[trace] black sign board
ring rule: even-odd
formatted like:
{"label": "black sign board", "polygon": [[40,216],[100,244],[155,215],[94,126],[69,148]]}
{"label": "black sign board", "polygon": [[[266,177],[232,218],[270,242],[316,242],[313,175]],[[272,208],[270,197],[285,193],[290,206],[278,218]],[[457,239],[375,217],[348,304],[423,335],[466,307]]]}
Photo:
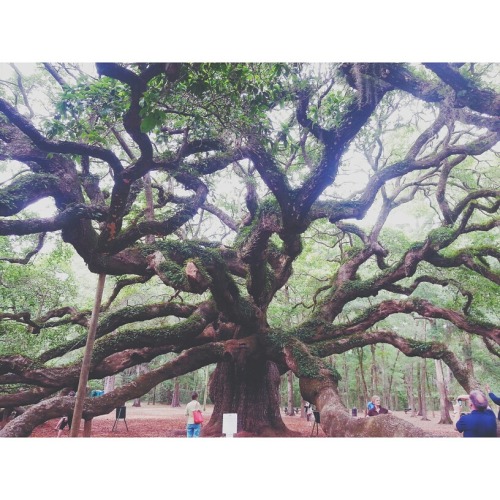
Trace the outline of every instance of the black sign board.
{"label": "black sign board", "polygon": [[116,419],[112,429],[113,432],[117,426],[119,419],[123,419],[128,432],[128,426],[126,420],[126,406],[116,407]]}
{"label": "black sign board", "polygon": [[126,407],[124,406],[120,407],[117,407],[116,410],[116,419],[125,419],[126,417]]}

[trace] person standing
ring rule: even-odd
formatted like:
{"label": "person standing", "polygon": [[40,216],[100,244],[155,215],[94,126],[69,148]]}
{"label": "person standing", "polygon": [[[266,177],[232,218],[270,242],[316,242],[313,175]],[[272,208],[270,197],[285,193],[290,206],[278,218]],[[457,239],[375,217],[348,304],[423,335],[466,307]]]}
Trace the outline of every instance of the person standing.
{"label": "person standing", "polygon": [[185,414],[187,417],[187,438],[194,437],[199,437],[201,429],[201,423],[195,424],[194,422],[193,411],[197,410],[201,410],[201,405],[197,400],[198,396],[198,392],[192,392],[192,400],[186,405]]}
{"label": "person standing", "polygon": [[307,421],[309,421],[310,415],[309,416],[310,410],[310,403],[308,401],[304,401],[304,413]]}
{"label": "person standing", "polygon": [[463,434],[463,437],[496,437],[497,433],[497,428],[496,417],[492,410],[488,408],[488,402],[486,397],[480,390],[474,390],[468,395],[459,396],[457,399],[463,401],[469,401],[471,412],[468,414],[462,413],[456,424],[456,430]]}

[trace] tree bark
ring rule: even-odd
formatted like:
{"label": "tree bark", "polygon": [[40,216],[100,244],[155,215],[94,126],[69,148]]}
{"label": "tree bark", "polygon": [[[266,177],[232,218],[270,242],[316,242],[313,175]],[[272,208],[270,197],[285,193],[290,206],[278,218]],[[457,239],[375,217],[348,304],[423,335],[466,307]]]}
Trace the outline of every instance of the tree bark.
{"label": "tree bark", "polygon": [[171,406],[174,407],[179,407],[181,406],[180,401],[180,384],[177,377],[175,377],[174,380],[174,386]]}
{"label": "tree bark", "polygon": [[448,398],[445,380],[443,371],[442,362],[439,360],[435,360],[436,378],[436,382],[438,390],[440,402],[440,417],[439,424],[451,424],[453,423],[449,413],[448,406]]}
{"label": "tree bark", "polygon": [[353,418],[340,400],[337,390],[337,384],[325,369],[322,376],[311,379],[305,377],[300,379],[300,385],[303,396],[313,402],[320,413],[321,426],[326,435],[332,437],[384,437],[388,436],[401,437],[423,437],[427,435],[423,430],[409,423],[390,414],[364,418]]}
{"label": "tree bark", "polygon": [[474,377],[474,368],[472,356],[472,342],[471,337],[472,336],[463,331],[463,336],[464,340],[463,345],[464,360],[468,371],[471,376]]}
{"label": "tree bark", "polygon": [[109,376],[105,377],[104,382],[104,392],[105,394],[113,391],[115,387],[115,376],[113,375],[111,376]]}
{"label": "tree bark", "polygon": [[[134,407],[141,407],[141,398],[139,397],[137,398],[135,398],[132,405]],[[141,369],[142,365],[140,364],[138,365],[136,365],[136,376],[139,377],[141,373]]]}
{"label": "tree bark", "polygon": [[89,419],[84,421],[83,437],[91,437],[92,425],[92,419]]}
{"label": "tree bark", "polygon": [[421,361],[420,376],[420,381],[419,385],[420,389],[419,392],[420,412],[421,420],[428,421],[429,419],[427,415],[426,386],[426,359],[423,358]]}
{"label": "tree bark", "polygon": [[210,420],[202,431],[202,436],[222,436],[223,414],[228,413],[237,413],[237,433],[235,437],[248,437],[255,436],[262,437],[285,436],[292,436],[296,434],[287,429],[281,418],[279,400],[279,388],[280,374],[274,362],[257,360],[243,366],[230,358],[217,365],[210,382],[210,396],[215,406]]}

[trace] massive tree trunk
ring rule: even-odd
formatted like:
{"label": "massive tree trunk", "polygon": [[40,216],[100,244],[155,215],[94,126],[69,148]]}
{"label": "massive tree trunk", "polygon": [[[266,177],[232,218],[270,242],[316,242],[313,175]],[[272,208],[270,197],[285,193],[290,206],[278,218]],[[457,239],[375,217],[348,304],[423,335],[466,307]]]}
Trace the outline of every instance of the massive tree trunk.
{"label": "massive tree trunk", "polygon": [[288,430],[284,424],[280,415],[279,394],[279,387],[280,375],[277,367],[274,362],[256,359],[241,365],[232,359],[227,359],[217,365],[210,382],[210,397],[214,403],[214,408],[211,419],[202,431],[202,436],[222,436],[223,415],[227,413],[237,413],[237,437],[258,436],[264,437],[281,436],[291,436],[295,434]]}

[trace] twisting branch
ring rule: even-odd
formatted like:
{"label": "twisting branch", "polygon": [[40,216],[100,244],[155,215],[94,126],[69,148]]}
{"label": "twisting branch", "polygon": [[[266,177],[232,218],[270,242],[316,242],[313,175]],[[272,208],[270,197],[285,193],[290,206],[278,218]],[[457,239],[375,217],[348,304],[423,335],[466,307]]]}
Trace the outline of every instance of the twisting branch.
{"label": "twisting branch", "polygon": [[10,66],[13,68],[17,75],[17,81],[18,87],[22,95],[24,104],[27,108],[29,110],[29,114],[31,119],[35,116],[35,114],[31,106],[25,89],[23,84],[22,75],[16,65],[11,63]]}
{"label": "twisting branch", "polygon": [[117,282],[113,290],[105,304],[102,305],[102,311],[108,310],[111,305],[123,288],[137,284],[141,284],[145,283],[151,279],[151,276],[141,276],[139,277],[130,278],[126,279],[122,279]]}
{"label": "twisting branch", "polygon": [[417,313],[424,317],[446,319],[462,330],[492,340],[500,345],[500,328],[487,322],[472,319],[466,315],[450,309],[439,307],[424,299],[408,299],[406,300],[386,300],[372,307],[348,323],[336,325],[332,325],[318,320],[314,320],[304,323],[303,328],[310,328],[309,336],[303,341],[308,344],[334,339],[349,335],[357,334],[372,327],[378,322],[394,314],[401,313]]}
{"label": "twisting branch", "polygon": [[425,66],[431,70],[444,82],[456,91],[455,99],[457,107],[465,105],[478,112],[493,115],[500,116],[500,95],[492,90],[478,88],[472,80],[468,79],[453,68],[449,64],[441,63],[426,63]]}
{"label": "twisting branch", "polygon": [[45,68],[56,81],[63,89],[67,86],[67,83],[62,77],[52,64],[48,63],[42,63]]}
{"label": "twisting branch", "polygon": [[52,218],[37,219],[37,218],[22,220],[0,220],[0,235],[11,235],[9,234],[23,235],[46,232],[51,232],[63,229],[73,224],[79,219],[90,219],[100,221],[104,220],[107,213],[107,208],[98,206],[72,205],[65,210],[60,212]]}
{"label": "twisting branch", "polygon": [[[107,314],[102,317],[96,333],[96,338],[99,339],[125,325],[136,322],[145,321],[152,319],[173,316],[180,318],[189,318],[196,310],[198,306],[168,302],[166,303],[157,303],[140,306],[133,306],[125,307]],[[47,350],[39,356],[38,361],[43,363],[61,356],[69,352],[85,346],[86,336],[83,332],[78,337],[67,340],[59,344],[55,347]],[[89,315],[91,311],[82,311],[72,317],[72,322],[83,326],[87,325]],[[205,310],[201,305],[199,311]]]}
{"label": "twisting branch", "polygon": [[19,313],[0,313],[0,321],[5,320],[10,320],[27,325],[31,328],[33,333],[38,334],[40,330],[40,326],[31,319],[31,314],[28,312],[23,312]]}
{"label": "twisting branch", "polygon": [[350,336],[343,337],[330,342],[327,341],[315,344],[310,347],[312,353],[317,356],[324,357],[334,354],[339,354],[350,350],[356,347],[360,347],[382,343],[392,345],[405,355],[411,357],[418,357],[432,359],[442,359],[450,368],[460,385],[468,392],[473,388],[479,385],[467,368],[466,364],[461,362],[457,356],[447,348],[445,344],[437,342],[425,342],[403,337],[390,330],[371,330],[365,332]]}
{"label": "twisting branch", "polygon": [[6,261],[12,263],[24,265],[28,264],[32,257],[38,253],[42,248],[46,234],[45,232],[39,234],[37,246],[32,251],[28,252],[24,258],[8,258],[0,257],[0,261]]}
{"label": "twisting branch", "polygon": [[153,150],[151,142],[147,134],[142,132],[140,127],[142,120],[140,116],[141,107],[140,100],[147,89],[147,82],[164,71],[164,65],[156,64],[152,65],[140,75],[138,75],[124,67],[118,64],[108,63],[98,63],[96,66],[99,74],[111,77],[129,85],[131,92],[130,105],[129,109],[125,115],[123,122],[126,130],[139,147],[141,154],[141,161],[151,161],[153,157]]}
{"label": "twisting branch", "polygon": [[450,284],[457,288],[462,295],[466,298],[466,302],[462,310],[464,314],[468,314],[474,297],[472,293],[464,289],[458,281],[451,279],[442,279],[432,276],[423,275],[416,278],[412,285],[408,286],[403,286],[395,284],[388,285],[385,289],[391,292],[410,296],[421,283],[429,283],[439,285],[443,287],[449,286]]}
{"label": "twisting branch", "polygon": [[4,100],[0,98],[0,111],[15,125],[35,143],[37,147],[44,151],[51,153],[60,153],[90,156],[101,159],[110,165],[115,174],[119,174],[123,169],[120,161],[112,151],[100,147],[67,141],[51,141],[46,138],[35,128],[31,122],[18,113],[16,109]]}

